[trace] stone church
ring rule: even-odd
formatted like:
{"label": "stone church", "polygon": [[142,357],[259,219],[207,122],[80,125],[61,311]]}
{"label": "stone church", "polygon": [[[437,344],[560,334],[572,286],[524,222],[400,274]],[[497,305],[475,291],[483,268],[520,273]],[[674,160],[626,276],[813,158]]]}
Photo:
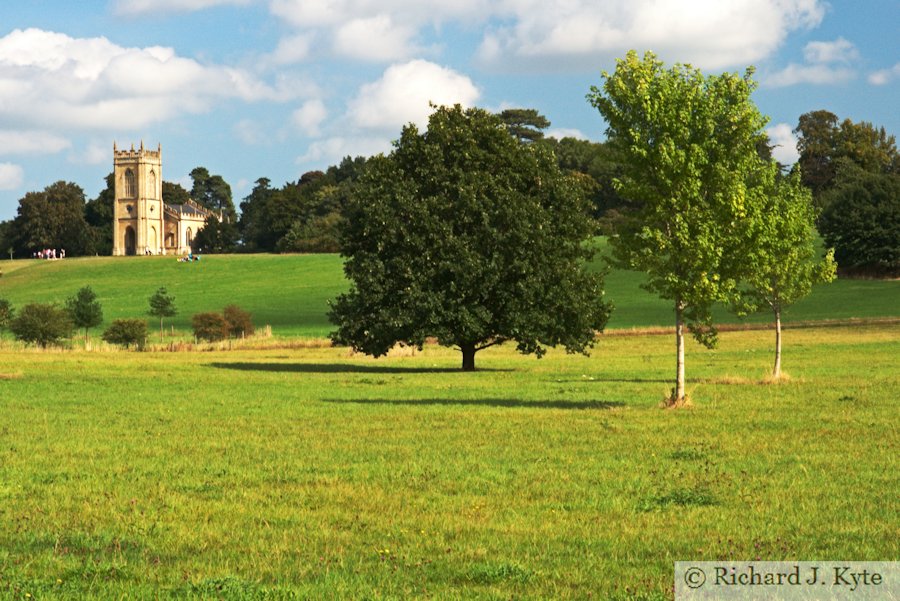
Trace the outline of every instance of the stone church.
{"label": "stone church", "polygon": [[161,145],[155,150],[145,149],[142,141],[139,149],[119,150],[114,142],[114,192],[113,255],[184,254],[191,252],[193,238],[204,225],[208,216],[214,215],[221,220],[221,215],[209,210],[190,200],[184,204],[165,204],[162,199]]}

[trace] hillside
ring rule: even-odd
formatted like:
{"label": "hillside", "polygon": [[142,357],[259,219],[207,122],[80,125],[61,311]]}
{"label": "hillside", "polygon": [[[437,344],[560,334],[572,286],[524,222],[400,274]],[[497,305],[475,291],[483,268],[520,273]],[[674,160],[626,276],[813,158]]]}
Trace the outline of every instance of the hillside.
{"label": "hillside", "polygon": [[[324,336],[332,329],[326,317],[327,302],[346,288],[339,255],[211,255],[189,264],[179,262],[173,257],[98,257],[51,261],[31,260],[1,261],[0,295],[19,307],[28,302],[63,301],[83,285],[90,285],[98,295],[107,322],[115,318],[144,316],[148,306],[147,299],[160,286],[166,286],[175,299],[179,314],[169,322],[179,329],[189,330],[191,314],[203,311],[216,311],[228,304],[237,304],[251,312],[258,326],[271,325],[275,334],[283,336]],[[786,321],[894,317],[900,316],[900,281],[840,280],[832,284],[818,287],[787,314]],[[616,306],[609,328],[668,326],[672,320],[670,304],[639,288],[644,276],[638,273],[614,270],[607,277],[607,296]],[[724,311],[719,311],[720,322],[734,323],[740,320]],[[767,322],[769,315],[753,316],[750,321]]]}

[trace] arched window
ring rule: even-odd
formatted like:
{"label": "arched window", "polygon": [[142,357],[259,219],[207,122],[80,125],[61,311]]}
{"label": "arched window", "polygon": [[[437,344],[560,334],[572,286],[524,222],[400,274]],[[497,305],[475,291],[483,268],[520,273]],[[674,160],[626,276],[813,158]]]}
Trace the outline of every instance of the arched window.
{"label": "arched window", "polygon": [[190,247],[192,244],[192,232],[190,228],[189,227],[186,231],[185,238],[186,246]]}
{"label": "arched window", "polygon": [[148,197],[153,198],[157,198],[157,177],[155,171],[151,170],[149,175],[148,182],[149,188],[146,193]]}
{"label": "arched window", "polygon": [[137,195],[136,184],[136,180],[134,172],[130,169],[126,169],[124,178],[125,180],[125,198],[135,198]]}

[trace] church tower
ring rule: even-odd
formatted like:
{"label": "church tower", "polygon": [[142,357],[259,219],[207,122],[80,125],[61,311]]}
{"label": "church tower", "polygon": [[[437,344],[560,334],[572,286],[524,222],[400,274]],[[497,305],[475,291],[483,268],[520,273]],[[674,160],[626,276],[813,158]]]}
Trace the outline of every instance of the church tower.
{"label": "church tower", "polygon": [[131,150],[119,150],[114,142],[114,192],[113,255],[118,256],[126,255],[161,254],[165,252],[163,236],[164,232],[164,207],[162,201],[161,145],[155,150],[145,149],[142,141],[140,147],[137,151],[132,143]]}

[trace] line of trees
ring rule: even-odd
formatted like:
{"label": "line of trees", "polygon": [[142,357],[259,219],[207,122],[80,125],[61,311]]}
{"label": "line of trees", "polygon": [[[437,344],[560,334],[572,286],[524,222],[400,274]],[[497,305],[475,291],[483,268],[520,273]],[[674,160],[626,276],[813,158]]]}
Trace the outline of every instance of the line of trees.
{"label": "line of trees", "polygon": [[[102,307],[95,293],[89,285],[80,289],[61,306],[54,303],[28,303],[17,312],[8,299],[0,299],[0,333],[8,328],[17,340],[44,348],[52,346],[61,346],[71,339],[76,329],[83,329],[85,345],[89,340],[88,331],[101,325],[104,321]],[[255,333],[251,314],[233,303],[225,307],[221,313],[197,313],[192,318],[193,335],[197,340],[216,341],[231,338],[243,338]],[[144,350],[148,339],[148,328],[146,320],[137,318],[114,319],[103,332],[100,337],[108,343]],[[178,315],[174,297],[170,295],[165,287],[161,287],[148,299],[149,307],[147,314],[160,320],[160,340],[162,343],[164,319]]]}

